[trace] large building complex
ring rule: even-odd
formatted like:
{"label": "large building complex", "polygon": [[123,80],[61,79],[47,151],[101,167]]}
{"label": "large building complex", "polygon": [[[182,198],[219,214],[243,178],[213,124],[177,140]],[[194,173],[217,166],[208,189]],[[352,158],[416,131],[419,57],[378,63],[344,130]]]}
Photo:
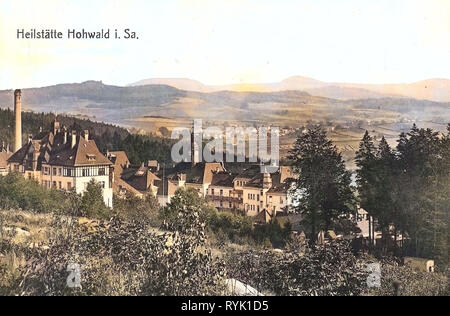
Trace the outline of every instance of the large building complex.
{"label": "large building complex", "polygon": [[31,137],[22,146],[21,105],[21,90],[16,90],[14,94],[15,122],[15,150],[13,154],[3,145],[0,154],[0,173],[5,174],[14,171],[21,173],[28,179],[34,179],[47,188],[72,191],[83,195],[89,182],[94,180],[102,186],[105,205],[113,207],[113,192],[119,197],[126,198],[130,194],[143,198],[149,195],[154,196],[162,206],[166,205],[180,188],[190,188],[195,190],[219,210],[236,212],[257,218],[266,223],[281,213],[286,214],[290,206],[289,181],[293,176],[291,167],[280,167],[277,173],[261,173],[261,165],[247,165],[233,172],[227,171],[223,163],[211,163],[199,162],[196,157],[199,149],[192,146],[192,161],[180,163],[174,166],[160,166],[157,161],[149,161],[138,166],[132,166],[125,151],[101,153],[94,140],[89,138],[89,130],[78,132],[67,128],[55,120],[49,131]]}
{"label": "large building complex", "polygon": [[[113,193],[112,184],[114,180],[111,161],[106,158],[99,150],[95,142],[89,138],[89,131],[80,132],[70,131],[60,125],[58,121],[54,121],[50,131],[41,133],[35,137],[29,136],[29,140],[7,159],[9,171],[21,172],[27,179],[34,179],[46,187],[76,192],[83,195],[89,182],[93,179],[100,184],[103,190],[104,203],[109,207],[113,207]],[[21,117],[19,113],[21,92],[16,89],[15,94],[16,124],[15,147],[21,144]]]}

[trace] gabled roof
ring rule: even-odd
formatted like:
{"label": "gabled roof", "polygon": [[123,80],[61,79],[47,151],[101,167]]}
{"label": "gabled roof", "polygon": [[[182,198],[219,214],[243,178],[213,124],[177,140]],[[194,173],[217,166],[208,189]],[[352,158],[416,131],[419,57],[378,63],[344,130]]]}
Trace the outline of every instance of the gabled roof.
{"label": "gabled roof", "polygon": [[54,142],[52,150],[50,152],[50,161],[47,162],[51,165],[66,166],[70,166],[74,167],[83,166],[108,165],[113,165],[99,150],[94,140],[87,140],[83,137],[79,135],[76,136],[76,144],[72,149],[70,136],[66,143],[59,139],[59,137],[64,135],[58,134]]}
{"label": "gabled roof", "polygon": [[214,173],[212,179],[211,185],[214,186],[229,187],[233,187],[233,178],[229,173],[225,172],[221,172],[217,173]]}
{"label": "gabled roof", "polygon": [[21,147],[23,148],[21,148],[13,154],[12,155],[8,160],[9,163],[22,163],[24,160],[30,148],[30,143],[26,143],[26,144]]}
{"label": "gabled roof", "polygon": [[114,152],[109,152],[107,158],[113,163],[114,167],[114,175],[116,179],[120,178],[125,168],[127,168],[130,164],[130,162],[127,155],[125,151],[112,151]]}
{"label": "gabled roof", "polygon": [[74,147],[71,146],[71,135],[64,135],[64,132],[60,131],[55,136],[52,132],[48,133],[42,137],[42,135],[28,142],[20,149],[9,158],[8,163],[17,163],[24,164],[24,161],[29,154],[39,152],[38,159],[38,169],[40,169],[42,162],[47,163],[51,165],[75,167],[77,166],[113,165],[99,150],[94,140],[87,140],[83,137],[79,135],[76,136],[76,143]]}
{"label": "gabled roof", "polygon": [[[193,184],[208,184],[212,183],[213,175],[215,173],[222,172],[226,171],[221,163],[198,163],[191,168],[187,168],[183,171],[186,172],[186,182]],[[181,167],[176,169],[181,170]],[[185,165],[182,166],[185,167]]]}
{"label": "gabled roof", "polygon": [[155,181],[160,181],[160,178],[158,177],[150,171],[149,167],[142,166],[136,170],[137,169],[126,170],[123,175],[122,179],[135,189],[141,192],[146,192]]}

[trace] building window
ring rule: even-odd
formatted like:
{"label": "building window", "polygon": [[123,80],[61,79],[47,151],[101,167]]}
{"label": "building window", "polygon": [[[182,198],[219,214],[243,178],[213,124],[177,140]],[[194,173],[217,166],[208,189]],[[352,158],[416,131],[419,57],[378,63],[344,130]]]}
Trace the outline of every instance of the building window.
{"label": "building window", "polygon": [[62,176],[62,168],[58,168],[58,176]]}
{"label": "building window", "polygon": [[56,176],[57,174],[57,168],[53,168],[53,176]]}
{"label": "building window", "polygon": [[70,191],[72,189],[72,185],[71,182],[68,182],[67,185],[67,189]]}
{"label": "building window", "polygon": [[58,187],[61,191],[62,187],[62,183],[60,180],[58,183]]}
{"label": "building window", "polygon": [[220,196],[223,196],[223,190],[221,188],[220,192]]}
{"label": "building window", "polygon": [[232,206],[232,203],[230,201],[229,203],[229,207],[231,210]]}
{"label": "building window", "polygon": [[98,173],[101,177],[102,176],[106,175],[106,171],[104,167],[102,167],[98,169]]}
{"label": "building window", "polygon": [[214,195],[214,189],[211,189],[211,195]]}
{"label": "building window", "polygon": [[284,202],[284,201],[282,197],[280,197],[280,204],[283,204]]}
{"label": "building window", "polygon": [[56,188],[56,181],[53,181],[53,188]]}
{"label": "building window", "polygon": [[87,177],[88,175],[88,170],[86,169],[82,169],[82,177]]}

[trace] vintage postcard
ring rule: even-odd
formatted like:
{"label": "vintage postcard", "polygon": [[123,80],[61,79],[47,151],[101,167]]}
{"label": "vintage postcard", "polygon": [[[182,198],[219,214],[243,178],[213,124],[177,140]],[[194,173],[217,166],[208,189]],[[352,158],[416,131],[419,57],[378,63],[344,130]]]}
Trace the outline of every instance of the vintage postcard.
{"label": "vintage postcard", "polygon": [[449,296],[450,128],[450,0],[129,0],[0,0],[0,296],[159,296],[173,312],[225,313],[240,312],[277,312],[297,305],[297,296]]}

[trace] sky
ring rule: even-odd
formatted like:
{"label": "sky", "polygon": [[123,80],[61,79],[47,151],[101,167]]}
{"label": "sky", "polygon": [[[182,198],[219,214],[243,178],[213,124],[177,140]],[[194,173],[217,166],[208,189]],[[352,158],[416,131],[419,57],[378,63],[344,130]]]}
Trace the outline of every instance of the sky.
{"label": "sky", "polygon": [[[373,83],[402,83],[434,78],[450,78],[450,0],[442,0],[205,0],[0,0],[0,89],[39,87],[62,83],[100,80],[107,84],[124,85],[147,78],[191,78],[210,85],[275,82],[297,75],[330,82]],[[101,29],[132,29],[140,38],[135,40],[30,40],[16,39],[17,29],[58,29],[65,33],[67,29],[85,29],[92,32]]]}

